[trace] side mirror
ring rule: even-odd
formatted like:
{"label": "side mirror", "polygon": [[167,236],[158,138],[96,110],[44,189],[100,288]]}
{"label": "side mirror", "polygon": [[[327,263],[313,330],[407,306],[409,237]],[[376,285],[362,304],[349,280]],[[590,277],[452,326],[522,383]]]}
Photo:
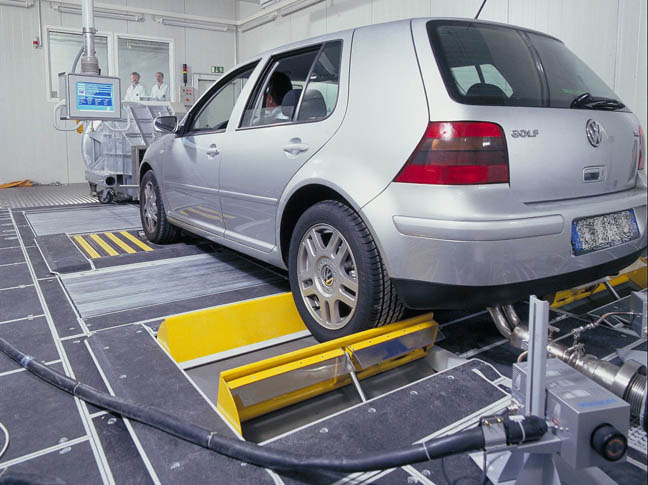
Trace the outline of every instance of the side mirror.
{"label": "side mirror", "polygon": [[154,119],[154,128],[157,132],[168,133],[172,133],[176,131],[178,121],[176,116],[159,116]]}

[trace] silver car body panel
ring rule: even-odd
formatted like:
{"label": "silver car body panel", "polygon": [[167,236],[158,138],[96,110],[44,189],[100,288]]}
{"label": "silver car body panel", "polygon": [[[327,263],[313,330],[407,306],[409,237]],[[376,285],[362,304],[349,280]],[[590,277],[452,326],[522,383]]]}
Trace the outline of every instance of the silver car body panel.
{"label": "silver car body panel", "polygon": [[[440,75],[426,29],[427,18],[374,25],[303,41],[260,54],[258,65],[238,99],[225,132],[199,136],[211,138],[165,136],[151,146],[144,157],[159,178],[170,221],[190,231],[264,261],[286,268],[279,243],[282,214],[295,193],[310,185],[323,185],[337,192],[363,217],[375,239],[391,278],[451,285],[474,286],[504,285],[560,275],[610,262],[646,247],[646,173],[636,174],[635,143],[639,122],[632,113],[585,110],[464,105],[451,99]],[[250,129],[237,129],[246,103],[267,62],[276,54],[334,39],[344,40],[338,103],[330,118],[318,122],[289,124]],[[423,136],[429,121],[487,121],[499,124],[505,132],[510,164],[510,184],[451,186],[396,183],[392,182]],[[625,210],[634,209],[641,237],[616,247],[574,257],[571,250],[571,228],[573,219]],[[598,149],[588,144],[584,125],[593,118],[603,127],[603,140]],[[297,137],[310,148],[303,156],[288,158],[282,146]],[[200,154],[216,142],[220,150],[217,159],[204,164]],[[536,137],[512,137],[512,130],[539,130]],[[204,207],[195,214],[185,209],[198,200]],[[586,171],[596,171],[600,180],[585,182]],[[194,178],[183,179],[185,170],[195,171]],[[220,211],[220,219],[204,216]]]}

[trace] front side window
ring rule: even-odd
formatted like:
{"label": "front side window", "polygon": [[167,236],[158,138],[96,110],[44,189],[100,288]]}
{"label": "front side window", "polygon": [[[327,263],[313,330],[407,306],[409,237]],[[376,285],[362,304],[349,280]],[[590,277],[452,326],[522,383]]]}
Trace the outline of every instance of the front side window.
{"label": "front side window", "polygon": [[561,42],[548,36],[509,27],[484,24],[466,21],[429,21],[428,28],[431,44],[447,89],[452,98],[461,103],[469,104],[569,108],[574,98],[583,93],[589,93],[596,98],[615,98],[614,94],[605,83]]}
{"label": "front side window", "polygon": [[245,111],[242,126],[248,127],[253,126],[260,126],[288,122],[292,120],[302,91],[314,61],[319,49],[315,48],[306,52],[302,52],[281,58],[273,62],[265,77],[261,81],[260,88],[255,91],[256,95],[252,98]]}
{"label": "front side window", "polygon": [[245,68],[228,81],[221,87],[217,91],[205,105],[194,119],[190,127],[189,131],[221,131],[225,130],[237,100],[254,69],[254,65]]}
{"label": "front side window", "polygon": [[241,127],[254,127],[299,121],[314,121],[326,118],[333,110],[337,102],[342,44],[339,40],[280,57],[271,61],[265,75],[260,81],[246,108]]}

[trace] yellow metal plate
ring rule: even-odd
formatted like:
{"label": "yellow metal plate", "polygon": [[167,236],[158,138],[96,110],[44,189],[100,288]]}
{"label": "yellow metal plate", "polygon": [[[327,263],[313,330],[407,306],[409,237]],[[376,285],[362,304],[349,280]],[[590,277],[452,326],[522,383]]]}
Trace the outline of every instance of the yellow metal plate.
{"label": "yellow metal plate", "polygon": [[291,292],[277,295],[235,303],[167,318],[160,326],[157,338],[177,363],[183,363],[223,352],[307,330],[295,307]]}

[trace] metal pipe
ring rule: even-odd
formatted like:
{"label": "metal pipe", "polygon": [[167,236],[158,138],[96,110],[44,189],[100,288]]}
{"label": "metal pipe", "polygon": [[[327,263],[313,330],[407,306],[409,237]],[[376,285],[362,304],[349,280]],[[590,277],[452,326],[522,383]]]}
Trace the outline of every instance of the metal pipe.
{"label": "metal pipe", "polygon": [[[621,366],[600,359],[595,356],[584,353],[583,344],[578,344],[568,347],[556,341],[549,341],[546,345],[547,351],[550,355],[561,360],[593,380],[600,385],[626,401],[631,405],[631,415],[640,419],[642,425],[646,430],[646,391],[647,387],[646,366],[632,360],[628,360]],[[512,346],[519,348],[528,347],[530,338],[529,329],[525,323],[521,322],[512,306],[506,305],[502,311],[502,307],[489,307],[488,309],[498,330],[507,338]],[[610,313],[602,316],[595,322],[573,330],[569,335],[577,336],[584,331],[597,327]],[[518,322],[514,327],[512,322]]]}
{"label": "metal pipe", "polygon": [[84,55],[81,60],[81,72],[85,74],[92,74],[99,75],[99,67],[95,49],[95,37],[96,30],[94,24],[94,0],[83,0],[81,9],[82,17],[82,27],[84,46]]}
{"label": "metal pipe", "polygon": [[512,333],[512,329],[510,328],[509,323],[500,306],[496,306],[494,307],[488,307],[487,309],[493,320],[495,325],[498,330],[505,338],[510,339]]}

